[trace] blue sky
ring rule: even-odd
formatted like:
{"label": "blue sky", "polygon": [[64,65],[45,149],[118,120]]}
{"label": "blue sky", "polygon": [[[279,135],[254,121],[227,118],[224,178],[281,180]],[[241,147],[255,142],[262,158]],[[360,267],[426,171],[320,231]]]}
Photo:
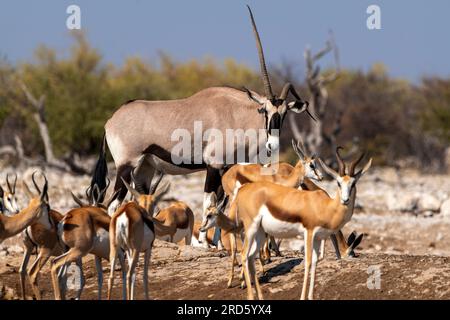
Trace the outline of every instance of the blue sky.
{"label": "blue sky", "polygon": [[[82,27],[86,32],[91,43],[103,54],[105,61],[120,64],[128,55],[138,55],[150,59],[155,58],[161,49],[180,60],[210,56],[220,59],[231,57],[254,68],[258,67],[257,52],[245,3],[251,4],[262,39],[268,62],[273,65],[280,64],[284,60],[299,62],[299,70],[304,70],[302,57],[305,46],[309,44],[314,50],[322,46],[328,35],[328,29],[333,29],[340,50],[341,64],[345,67],[367,70],[373,63],[382,62],[387,66],[391,75],[416,81],[425,75],[450,76],[450,45],[448,19],[450,12],[450,0],[417,1],[407,0],[384,1],[350,0],[335,1],[329,0],[260,0],[234,1],[192,0],[188,1],[162,0],[145,1],[141,0],[77,0],[44,0],[36,1],[14,0],[1,0],[0,5],[0,53],[13,62],[30,60],[36,47],[41,43],[57,49],[62,54],[67,54],[72,41],[66,27],[66,8],[71,4],[80,5],[82,14]],[[368,30],[366,26],[366,9],[371,3],[381,6],[381,30]],[[324,60],[325,65],[330,64],[332,59]]]}

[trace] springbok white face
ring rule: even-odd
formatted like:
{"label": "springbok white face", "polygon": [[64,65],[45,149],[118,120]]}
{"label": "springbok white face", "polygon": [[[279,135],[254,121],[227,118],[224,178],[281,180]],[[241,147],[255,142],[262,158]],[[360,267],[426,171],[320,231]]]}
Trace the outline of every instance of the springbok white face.
{"label": "springbok white face", "polygon": [[306,158],[305,160],[301,160],[303,165],[305,169],[305,177],[313,180],[320,181],[324,178],[323,177],[321,170],[317,167],[315,158]]}
{"label": "springbok white face", "polygon": [[208,229],[219,226],[217,220],[220,214],[223,214],[223,211],[227,205],[228,197],[224,195],[224,199],[218,204],[217,203],[217,199],[215,193],[213,193],[211,197],[211,204],[207,209],[206,214],[204,218],[201,226],[199,230],[201,232],[206,232]]}
{"label": "springbok white face", "polygon": [[8,192],[5,192],[3,198],[3,203],[4,207],[9,213],[16,214],[20,212],[20,209],[18,205],[18,201],[16,195]]}
{"label": "springbok white face", "polygon": [[20,209],[18,205],[18,201],[15,190],[16,192],[17,175],[15,175],[15,179],[12,185],[9,180],[9,176],[8,174],[6,178],[8,189],[8,191],[4,191],[0,186],[0,195],[2,204],[7,213],[12,214],[16,214],[20,212]]}
{"label": "springbok white face", "polygon": [[339,153],[340,147],[336,148],[336,155],[339,166],[339,173],[335,171],[329,167],[319,158],[320,165],[324,168],[325,172],[331,176],[337,183],[339,196],[341,204],[346,205],[350,204],[352,192],[361,176],[365,174],[370,167],[372,162],[371,158],[362,169],[355,173],[355,169],[358,164],[364,157],[365,153],[361,153],[361,154],[356,160],[352,161],[348,167],[348,171],[346,165],[342,159]]}
{"label": "springbok white face", "polygon": [[312,180],[321,181],[323,178],[322,171],[317,168],[316,161],[316,155],[309,156],[307,152],[305,147],[301,141],[297,141],[297,144],[292,138],[292,146],[300,161],[303,166],[304,170],[304,177]]}

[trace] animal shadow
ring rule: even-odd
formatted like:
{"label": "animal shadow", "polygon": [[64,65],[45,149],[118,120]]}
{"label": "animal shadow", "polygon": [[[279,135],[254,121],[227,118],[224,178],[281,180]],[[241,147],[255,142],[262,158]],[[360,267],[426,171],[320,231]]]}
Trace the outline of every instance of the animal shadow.
{"label": "animal shadow", "polygon": [[283,262],[267,270],[266,271],[264,275],[259,278],[261,279],[259,279],[261,283],[268,283],[273,277],[283,275],[288,273],[296,266],[301,264],[303,260],[302,258],[293,258],[291,259]]}

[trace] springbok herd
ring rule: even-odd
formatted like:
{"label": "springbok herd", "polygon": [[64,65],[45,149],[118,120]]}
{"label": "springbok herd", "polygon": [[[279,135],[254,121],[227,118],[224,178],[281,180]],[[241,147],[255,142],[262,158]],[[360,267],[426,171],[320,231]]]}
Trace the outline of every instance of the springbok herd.
{"label": "springbok herd", "polygon": [[[21,233],[25,250],[22,263],[19,270],[22,298],[26,299],[26,281],[27,275],[36,299],[42,299],[37,276],[49,259],[55,300],[66,297],[68,268],[74,262],[80,269],[76,298],[80,299],[85,282],[81,258],[89,254],[94,254],[98,278],[98,299],[101,299],[103,278],[102,258],[110,262],[107,297],[111,298],[115,270],[121,270],[123,298],[135,299],[136,268],[140,253],[143,253],[143,281],[145,298],[149,299],[148,288],[148,273],[154,238],[176,243],[184,240],[185,245],[200,245],[206,247],[213,244],[230,252],[231,260],[228,287],[232,287],[237,250],[241,257],[240,287],[247,287],[247,299],[255,298],[264,299],[255,268],[256,256],[263,272],[272,250],[279,254],[278,239],[303,237],[304,241],[304,263],[305,271],[301,299],[313,299],[317,261],[324,257],[324,242],[330,236],[338,258],[352,256],[362,237],[352,233],[346,239],[341,230],[353,215],[356,193],[356,184],[371,166],[371,159],[357,171],[357,167],[364,157],[364,152],[346,164],[341,156],[341,146],[335,150],[337,172],[316,156],[311,156],[302,143],[293,141],[292,145],[299,159],[295,166],[281,162],[267,164],[226,162],[240,152],[236,146],[223,152],[223,160],[211,156],[210,151],[174,157],[173,150],[176,144],[171,138],[174,131],[181,128],[188,134],[195,136],[192,130],[194,122],[201,122],[204,129],[213,128],[223,133],[230,129],[265,131],[265,141],[257,147],[245,145],[246,158],[254,159],[252,152],[262,146],[271,152],[279,149],[279,134],[287,112],[308,113],[308,102],[302,100],[290,83],[285,84],[279,96],[274,95],[265,63],[261,42],[251,10],[248,7],[257,45],[265,94],[261,95],[246,88],[242,90],[226,87],[207,88],[185,99],[162,101],[135,100],[122,105],[107,122],[99,157],[84,200],[72,194],[77,207],[63,214],[52,209],[48,195],[48,181],[43,172],[34,172],[31,178],[35,192],[23,180],[23,186],[30,200],[27,207],[20,210],[15,191],[18,176],[12,182],[7,175],[7,189],[0,188],[0,243],[5,239]],[[202,222],[194,222],[194,213],[185,202],[174,201],[166,208],[159,207],[162,198],[169,190],[168,182],[160,183],[165,175],[186,174],[202,170],[206,171]],[[118,169],[114,187],[106,199],[109,184],[106,158],[107,146]],[[336,181],[336,195],[332,198],[312,180],[322,180],[322,171]],[[203,150],[210,150],[214,145],[209,141],[202,141]],[[196,139],[191,139],[189,149],[195,150]],[[35,253],[37,258],[29,265],[30,256]],[[286,101],[290,93],[295,101]]]}

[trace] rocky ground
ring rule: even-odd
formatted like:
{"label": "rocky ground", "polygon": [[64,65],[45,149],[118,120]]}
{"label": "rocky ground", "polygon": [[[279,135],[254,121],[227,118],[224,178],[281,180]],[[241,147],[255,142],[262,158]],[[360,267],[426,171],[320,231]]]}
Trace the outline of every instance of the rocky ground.
{"label": "rocky ground", "polygon": [[[354,230],[365,235],[359,248],[360,256],[355,259],[336,261],[330,246],[324,261],[319,262],[316,290],[316,299],[450,299],[450,266],[449,262],[450,250],[450,176],[427,175],[411,170],[396,171],[390,168],[379,168],[374,170],[358,183],[357,209],[352,219],[343,230],[346,235]],[[225,289],[230,259],[222,252],[182,246],[158,242],[152,258],[150,273],[150,294],[153,299],[244,299],[246,293],[238,287],[237,279],[233,288]],[[273,262],[266,268],[267,274],[261,277],[265,297],[273,299],[298,299],[303,275],[302,255],[297,251],[301,244],[300,240],[282,242],[283,257],[273,258]],[[16,298],[19,291],[17,270],[20,264],[21,255],[20,238],[6,240],[0,247],[0,298]],[[49,170],[47,174],[50,182],[50,197],[53,208],[64,212],[73,206],[69,191],[82,195],[90,179],[88,176],[80,177]],[[200,217],[203,173],[188,176],[166,177],[173,183],[169,197],[186,201],[193,209],[197,217]],[[94,299],[98,296],[94,264],[91,258],[86,258],[85,269],[87,284],[82,299]],[[44,267],[41,282],[45,298],[52,298],[48,267]],[[19,181],[23,178],[28,182],[34,167],[19,172]],[[380,288],[373,284],[373,275],[380,271]],[[0,171],[0,180],[2,183],[7,172],[12,172],[11,167]],[[332,195],[335,188],[334,184],[322,183]],[[18,190],[22,205],[26,203],[19,185]],[[120,288],[114,290],[114,298],[120,298]],[[105,276],[109,275],[109,268],[105,262]],[[137,295],[142,298],[140,281]]]}

